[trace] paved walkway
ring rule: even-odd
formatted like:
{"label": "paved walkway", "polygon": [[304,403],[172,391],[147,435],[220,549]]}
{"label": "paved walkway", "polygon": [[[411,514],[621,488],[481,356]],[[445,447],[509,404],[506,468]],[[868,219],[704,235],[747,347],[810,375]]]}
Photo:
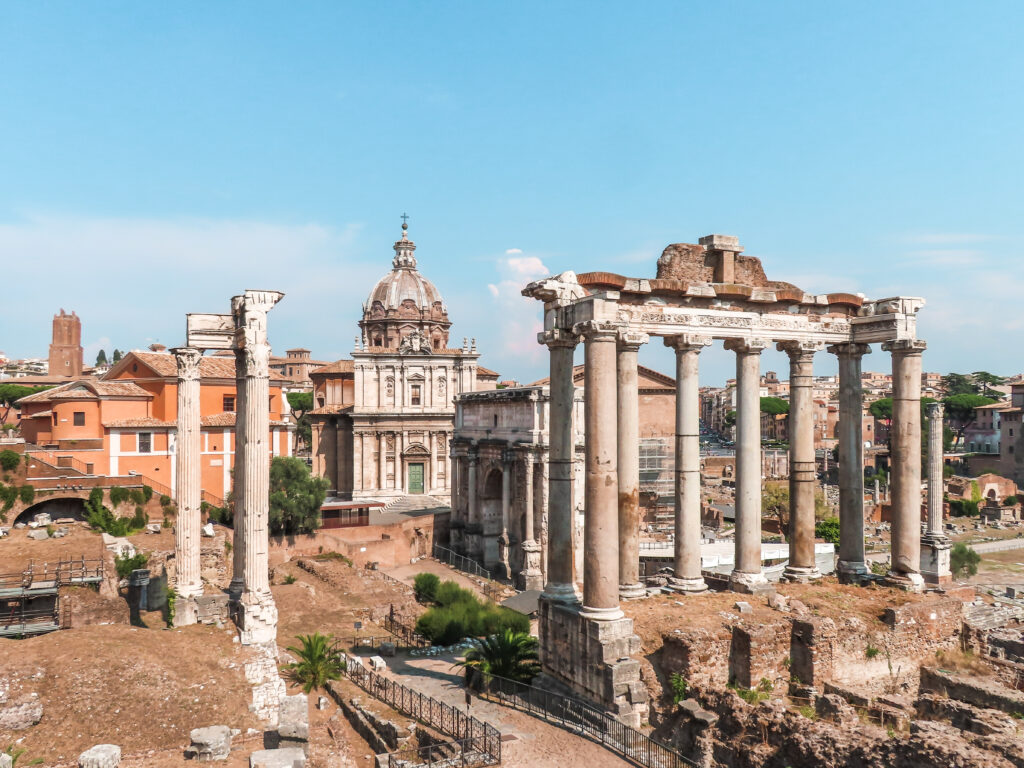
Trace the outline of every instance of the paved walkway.
{"label": "paved walkway", "polygon": [[394,568],[385,570],[388,575],[412,587],[416,575],[423,572],[435,573],[441,580],[453,580],[461,586],[483,597],[483,592],[480,586],[465,574],[443,563],[428,558],[424,558],[416,563],[398,566]]}
{"label": "paved walkway", "polygon": [[[503,766],[510,768],[538,768],[542,766],[557,766],[561,768],[619,768],[633,765],[595,742],[545,722],[528,714],[474,696],[469,711],[471,715],[492,725],[500,731],[503,737]],[[461,668],[455,665],[455,656],[450,654],[426,657],[414,657],[402,653],[389,659],[389,674],[408,686],[465,711],[465,693]]]}

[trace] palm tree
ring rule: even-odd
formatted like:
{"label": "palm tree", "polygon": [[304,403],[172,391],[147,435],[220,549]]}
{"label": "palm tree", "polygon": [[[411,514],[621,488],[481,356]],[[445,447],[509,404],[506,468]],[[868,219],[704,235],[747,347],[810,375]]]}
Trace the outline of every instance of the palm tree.
{"label": "palm tree", "polygon": [[497,676],[521,682],[528,682],[540,672],[540,665],[538,659],[538,639],[526,633],[507,628],[500,632],[480,640],[475,641],[475,645],[467,651],[465,658],[456,664],[486,676]]}
{"label": "palm tree", "polygon": [[323,688],[331,680],[339,680],[346,667],[343,655],[333,635],[323,635],[317,632],[311,635],[299,635],[298,638],[302,645],[301,649],[290,645],[287,650],[297,656],[299,661],[285,666],[285,671],[293,681],[302,684],[304,693],[308,693],[315,688]]}

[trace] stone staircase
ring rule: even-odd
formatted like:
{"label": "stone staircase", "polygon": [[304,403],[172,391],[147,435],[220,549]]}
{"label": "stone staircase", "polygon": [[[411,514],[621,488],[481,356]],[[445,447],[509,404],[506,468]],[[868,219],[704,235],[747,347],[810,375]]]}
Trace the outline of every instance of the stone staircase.
{"label": "stone staircase", "polygon": [[385,506],[384,511],[389,513],[393,512],[402,514],[429,509],[448,509],[450,504],[438,498],[423,494],[416,494],[399,497],[391,501]]}

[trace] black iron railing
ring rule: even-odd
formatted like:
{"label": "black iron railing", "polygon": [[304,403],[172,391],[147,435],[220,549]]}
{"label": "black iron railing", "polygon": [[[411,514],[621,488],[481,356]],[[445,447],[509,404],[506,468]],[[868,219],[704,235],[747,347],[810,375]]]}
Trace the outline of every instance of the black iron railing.
{"label": "black iron railing", "polygon": [[[496,728],[473,717],[453,706],[405,686],[391,678],[380,675],[359,664],[350,662],[346,671],[347,677],[366,692],[396,710],[431,727],[452,738],[453,742],[428,748],[424,758],[419,755],[424,750],[409,750],[410,755],[404,758],[402,752],[389,756],[389,768],[413,768],[420,765],[475,768],[479,766],[498,765],[501,761],[501,734]],[[451,762],[443,762],[440,757],[445,749]]]}
{"label": "black iron railing", "polygon": [[431,643],[428,639],[415,631],[414,627],[403,622],[401,618],[394,612],[393,605],[391,611],[385,618],[383,624],[384,628],[394,636],[399,639],[401,645],[408,647],[421,648],[429,647]]}
{"label": "black iron railing", "polygon": [[656,741],[640,731],[617,720],[608,713],[584,701],[497,676],[487,676],[478,680],[481,696],[505,705],[513,707],[577,733],[591,737],[609,749],[646,768],[689,768],[698,764],[669,747]]}
{"label": "black iron railing", "polygon": [[435,543],[433,549],[433,557],[438,560],[447,564],[460,571],[488,580],[492,579],[490,572],[484,568],[477,562],[465,556],[439,545]]}

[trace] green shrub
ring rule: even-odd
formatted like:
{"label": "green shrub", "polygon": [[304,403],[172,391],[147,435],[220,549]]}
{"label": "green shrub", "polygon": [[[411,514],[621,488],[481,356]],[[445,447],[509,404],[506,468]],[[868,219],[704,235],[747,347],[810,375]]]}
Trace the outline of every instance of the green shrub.
{"label": "green shrub", "polygon": [[162,508],[166,508],[172,505],[172,500],[170,496],[164,494],[160,496],[159,502]]}
{"label": "green shrub", "polygon": [[953,577],[957,577],[963,575],[973,576],[977,574],[979,564],[981,557],[977,552],[963,543],[958,543],[953,546],[950,555],[950,565]]}
{"label": "green shrub", "polygon": [[93,504],[91,501],[85,501],[86,521],[93,529],[101,531],[117,537],[123,537],[143,528],[148,520],[142,522],[138,516],[130,518],[116,517],[107,506]]}
{"label": "green shrub", "polygon": [[119,578],[123,579],[127,578],[132,571],[145,567],[148,561],[148,555],[144,553],[138,553],[130,557],[124,557],[116,556],[115,561],[116,571]]}
{"label": "green shrub", "polygon": [[138,505],[135,509],[135,512],[130,524],[132,528],[139,529],[145,528],[149,521],[148,516],[142,506]]}
{"label": "green shrub", "polygon": [[464,595],[468,594],[472,596],[472,593],[462,588],[455,582],[451,580],[446,580],[437,587],[433,598],[435,602],[442,606],[448,606],[464,598]]}
{"label": "green shrub", "polygon": [[978,502],[969,500],[959,499],[950,499],[950,515],[954,517],[960,517],[964,516],[973,517],[978,516],[980,511]]}
{"label": "green shrub", "polygon": [[289,574],[285,576],[283,583],[287,585],[293,584],[296,582],[296,578],[293,574]]}
{"label": "green shrub", "polygon": [[118,486],[112,486],[109,491],[109,499],[112,506],[116,508],[129,499],[129,492],[125,489]]}
{"label": "green shrub", "polygon": [[129,500],[138,507],[146,503],[146,500],[144,494],[141,489],[135,489],[129,490]]}
{"label": "green shrub", "polygon": [[416,630],[435,644],[450,645],[466,637],[478,638],[498,634],[507,629],[520,633],[529,633],[529,619],[520,613],[480,600],[472,591],[460,588],[458,594],[446,587],[446,598],[452,601],[446,605],[438,605],[428,610],[417,622]]}
{"label": "green shrub", "polygon": [[876,657],[880,653],[880,649],[874,646],[869,643],[866,648],[865,654],[867,659],[872,659]]}
{"label": "green shrub", "polygon": [[20,454],[12,450],[6,449],[0,452],[0,466],[5,471],[12,471],[18,467],[21,459]]}
{"label": "green shrub", "polygon": [[675,672],[671,675],[670,684],[672,692],[673,705],[677,705],[686,698],[687,688],[687,681],[679,672]]}
{"label": "green shrub", "polygon": [[0,483],[0,499],[3,503],[1,511],[6,512],[12,508],[18,497],[18,489],[14,486],[5,486]]}
{"label": "green shrub", "polygon": [[154,493],[153,488],[145,484],[141,487],[141,491],[143,499],[143,504],[148,503],[152,498]]}
{"label": "green shrub", "polygon": [[104,498],[103,489],[99,487],[94,487],[90,492],[88,500],[91,505],[95,507],[102,506]]}
{"label": "green shrub", "polygon": [[20,487],[18,493],[23,504],[30,505],[34,501],[35,495],[35,490],[33,486],[27,484]]}
{"label": "green shrub", "polygon": [[840,523],[838,518],[830,517],[815,522],[815,536],[835,545],[839,545],[840,533]]}
{"label": "green shrub", "polygon": [[1003,506],[1015,506],[1018,502],[1018,497],[1015,495],[1010,495],[1005,497],[1003,501]]}
{"label": "green shrub", "polygon": [[435,602],[436,595],[440,580],[437,575],[430,573],[419,573],[414,579],[414,590],[418,601],[425,602]]}

